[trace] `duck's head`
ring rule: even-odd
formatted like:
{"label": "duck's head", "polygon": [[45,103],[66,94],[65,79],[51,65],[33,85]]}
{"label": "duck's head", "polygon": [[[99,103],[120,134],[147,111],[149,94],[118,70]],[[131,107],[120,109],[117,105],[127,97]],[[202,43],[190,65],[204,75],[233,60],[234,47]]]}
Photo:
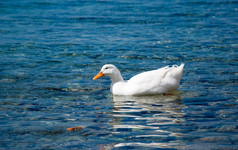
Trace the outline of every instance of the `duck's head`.
{"label": "duck's head", "polygon": [[94,80],[95,80],[103,76],[108,76],[112,79],[116,78],[115,79],[119,78],[118,79],[120,80],[122,78],[120,72],[117,67],[111,64],[107,64],[103,66],[101,70],[93,79]]}

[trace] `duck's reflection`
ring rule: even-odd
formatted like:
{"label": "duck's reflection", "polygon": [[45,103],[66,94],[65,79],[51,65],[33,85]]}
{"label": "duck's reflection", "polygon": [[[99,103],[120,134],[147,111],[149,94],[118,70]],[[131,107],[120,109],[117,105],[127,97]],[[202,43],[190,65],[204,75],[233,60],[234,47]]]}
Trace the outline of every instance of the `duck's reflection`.
{"label": "duck's reflection", "polygon": [[[132,96],[113,96],[114,108],[112,114],[114,118],[112,125],[114,130],[114,134],[124,134],[124,136],[126,131],[129,136],[135,139],[136,143],[132,143],[128,142],[122,143],[115,145],[115,147],[132,146],[140,145],[148,146],[150,140],[153,139],[152,147],[165,148],[167,144],[167,148],[179,148],[171,145],[176,144],[181,146],[181,143],[173,143],[170,138],[175,139],[182,136],[182,133],[175,127],[179,127],[184,122],[183,118],[184,114],[182,110],[185,106],[182,104],[181,99],[179,94],[175,94],[171,95],[163,96],[165,95],[147,96],[140,96],[136,97]],[[168,140],[168,142],[160,142],[162,137],[164,141]],[[143,139],[144,143],[143,141],[138,139]]]}

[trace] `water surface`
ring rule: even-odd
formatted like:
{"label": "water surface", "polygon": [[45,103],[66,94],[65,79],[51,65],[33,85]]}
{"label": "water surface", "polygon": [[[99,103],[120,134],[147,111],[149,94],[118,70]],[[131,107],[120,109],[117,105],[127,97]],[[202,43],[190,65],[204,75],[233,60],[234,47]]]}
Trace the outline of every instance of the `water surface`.
{"label": "water surface", "polygon": [[[238,79],[237,65],[238,61],[238,9],[236,1],[217,0],[175,1],[154,0],[150,1],[130,1],[118,0],[80,1],[72,0],[68,1],[46,0],[42,1],[26,0],[19,1],[11,0],[2,0],[0,4],[0,133],[0,149],[236,149],[238,145],[238,125],[237,121]],[[179,63],[185,62],[184,73],[179,90],[175,95],[163,95],[136,97],[112,96],[109,89],[110,83],[109,79],[105,77],[95,81],[91,79],[97,74],[103,64],[110,63],[116,65],[121,71],[125,80],[141,72]],[[66,128],[81,126],[83,130],[67,131]]]}

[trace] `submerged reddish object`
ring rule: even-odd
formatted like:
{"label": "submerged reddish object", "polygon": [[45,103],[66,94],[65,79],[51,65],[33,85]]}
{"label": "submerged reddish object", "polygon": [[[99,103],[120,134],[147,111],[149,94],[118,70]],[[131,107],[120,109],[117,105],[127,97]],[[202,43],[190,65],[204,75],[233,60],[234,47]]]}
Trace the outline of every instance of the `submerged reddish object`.
{"label": "submerged reddish object", "polygon": [[67,131],[71,131],[80,130],[84,128],[80,126],[78,127],[67,128]]}

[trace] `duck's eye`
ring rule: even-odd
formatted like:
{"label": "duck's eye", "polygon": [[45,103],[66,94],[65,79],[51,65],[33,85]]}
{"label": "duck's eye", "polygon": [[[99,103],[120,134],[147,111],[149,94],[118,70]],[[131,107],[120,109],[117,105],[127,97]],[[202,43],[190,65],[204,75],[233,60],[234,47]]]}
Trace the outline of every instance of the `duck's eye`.
{"label": "duck's eye", "polygon": [[104,68],[107,69],[108,69],[108,67]]}

